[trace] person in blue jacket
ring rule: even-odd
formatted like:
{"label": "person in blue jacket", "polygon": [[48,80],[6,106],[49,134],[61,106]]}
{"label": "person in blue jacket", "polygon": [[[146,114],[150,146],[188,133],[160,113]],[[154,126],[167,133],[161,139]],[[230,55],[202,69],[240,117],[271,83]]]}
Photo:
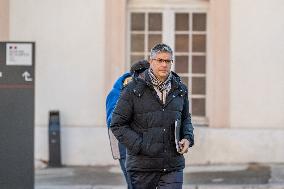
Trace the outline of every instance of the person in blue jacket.
{"label": "person in blue jacket", "polygon": [[106,101],[106,114],[107,114],[106,118],[109,136],[110,143],[112,154],[114,159],[118,159],[120,164],[120,166],[126,180],[128,187],[128,189],[132,189],[131,184],[129,176],[127,174],[125,166],[126,154],[126,149],[124,145],[118,142],[118,141],[112,133],[110,129],[110,125],[112,117],[112,114],[118,100],[121,92],[126,85],[131,81],[132,77],[132,75],[138,74],[144,71],[149,68],[149,64],[147,60],[140,60],[132,65],[130,71],[131,72],[127,72],[118,78],[113,86],[112,90],[111,90],[107,96]]}

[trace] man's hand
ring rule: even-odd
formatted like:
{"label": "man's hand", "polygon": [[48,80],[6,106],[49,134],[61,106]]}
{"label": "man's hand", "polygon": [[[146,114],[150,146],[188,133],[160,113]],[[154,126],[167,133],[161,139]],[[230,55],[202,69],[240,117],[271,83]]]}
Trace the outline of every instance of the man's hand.
{"label": "man's hand", "polygon": [[186,139],[182,139],[180,142],[179,140],[180,152],[178,153],[183,154],[188,152],[188,150],[190,142]]}

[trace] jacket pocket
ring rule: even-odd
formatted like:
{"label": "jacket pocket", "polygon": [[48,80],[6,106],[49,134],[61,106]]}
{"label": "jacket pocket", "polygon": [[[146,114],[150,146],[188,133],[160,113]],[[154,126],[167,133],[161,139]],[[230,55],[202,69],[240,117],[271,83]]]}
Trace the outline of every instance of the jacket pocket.
{"label": "jacket pocket", "polygon": [[152,157],[154,157],[158,155],[162,152],[163,152],[164,145],[163,140],[163,135],[161,129],[162,128],[149,128],[147,132],[143,132],[143,139],[141,151],[141,154],[144,155]]}

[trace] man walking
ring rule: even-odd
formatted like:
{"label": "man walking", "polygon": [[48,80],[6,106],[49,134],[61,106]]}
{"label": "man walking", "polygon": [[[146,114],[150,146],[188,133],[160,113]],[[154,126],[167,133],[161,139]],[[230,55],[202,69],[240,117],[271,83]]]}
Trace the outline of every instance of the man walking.
{"label": "man walking", "polygon": [[151,49],[149,62],[151,67],[138,75],[134,75],[132,80],[125,88],[122,92],[112,116],[111,129],[116,138],[127,147],[126,168],[131,180],[132,187],[135,189],[155,189],[156,187],[162,189],[181,189],[183,182],[183,170],[185,166],[185,161],[183,156],[194,143],[193,129],[189,112],[189,104],[187,90],[186,86],[181,81],[177,74],[170,71],[173,60],[173,51],[167,44],[158,44]]}

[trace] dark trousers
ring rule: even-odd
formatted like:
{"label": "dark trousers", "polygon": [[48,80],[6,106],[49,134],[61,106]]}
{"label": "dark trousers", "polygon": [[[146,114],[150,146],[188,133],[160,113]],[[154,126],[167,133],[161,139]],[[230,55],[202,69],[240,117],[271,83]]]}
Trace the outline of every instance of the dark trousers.
{"label": "dark trousers", "polygon": [[129,176],[126,170],[126,164],[125,166],[126,156],[126,150],[125,146],[119,143],[118,142],[119,148],[120,157],[119,161],[121,169],[123,173],[128,187],[126,188],[131,189],[132,189],[131,181]]}
{"label": "dark trousers", "polygon": [[183,170],[177,170],[179,171],[165,172],[147,172],[133,171],[129,171],[128,173],[130,177],[133,189],[182,189],[183,181]]}

